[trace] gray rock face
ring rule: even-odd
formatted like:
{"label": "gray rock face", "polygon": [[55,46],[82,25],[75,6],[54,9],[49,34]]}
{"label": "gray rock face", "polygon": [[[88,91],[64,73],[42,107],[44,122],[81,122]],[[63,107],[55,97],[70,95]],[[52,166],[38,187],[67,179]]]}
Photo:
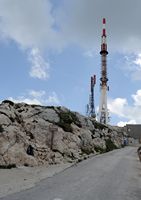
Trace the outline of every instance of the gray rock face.
{"label": "gray rock face", "polygon": [[66,108],[62,107],[45,107],[37,105],[28,105],[24,103],[16,104],[10,101],[6,100],[0,104],[0,165],[8,165],[15,164],[16,166],[20,165],[31,166],[60,163],[79,161],[87,157],[88,155],[93,153],[106,151],[107,145],[108,145],[107,140],[118,147],[121,147],[122,139],[125,134],[122,129],[118,127],[106,126],[99,123],[89,118],[83,116],[78,113],[72,112]]}
{"label": "gray rock face", "polygon": [[45,121],[49,121],[53,123],[56,123],[60,121],[60,119],[58,115],[55,110],[51,109],[46,109],[45,111],[40,114],[39,113],[39,117],[45,120]]}

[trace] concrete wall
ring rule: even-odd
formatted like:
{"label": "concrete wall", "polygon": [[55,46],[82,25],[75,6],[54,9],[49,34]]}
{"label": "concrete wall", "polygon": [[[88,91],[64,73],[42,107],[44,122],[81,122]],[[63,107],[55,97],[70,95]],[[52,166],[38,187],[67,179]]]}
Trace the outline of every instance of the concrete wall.
{"label": "concrete wall", "polygon": [[132,138],[137,139],[141,141],[141,124],[127,124],[125,127],[126,130],[128,135],[131,137],[134,137]]}

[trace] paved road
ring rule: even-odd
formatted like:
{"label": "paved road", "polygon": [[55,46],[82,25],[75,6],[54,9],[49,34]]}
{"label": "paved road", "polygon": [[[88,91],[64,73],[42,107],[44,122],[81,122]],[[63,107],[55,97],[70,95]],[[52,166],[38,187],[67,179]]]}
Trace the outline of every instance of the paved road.
{"label": "paved road", "polygon": [[101,155],[92,158],[87,160],[56,175],[41,182],[35,187],[31,189],[12,195],[0,199],[7,200],[141,200],[141,163],[139,163],[138,158],[136,152],[137,148],[133,147],[128,147],[123,149],[117,150]]}

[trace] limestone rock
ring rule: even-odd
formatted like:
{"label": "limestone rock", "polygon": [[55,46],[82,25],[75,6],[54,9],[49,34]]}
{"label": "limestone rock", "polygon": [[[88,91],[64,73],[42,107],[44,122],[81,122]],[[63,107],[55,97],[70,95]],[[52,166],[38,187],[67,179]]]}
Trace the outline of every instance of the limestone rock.
{"label": "limestone rock", "polygon": [[68,109],[64,107],[47,107],[36,105],[30,105],[23,103],[19,103],[17,104],[7,100],[0,103],[0,165],[7,165],[14,164],[17,166],[21,165],[30,166],[53,164],[63,163],[68,162],[74,162],[82,160],[87,158],[91,154],[97,152],[95,151],[101,152],[105,150],[106,146],[105,142],[107,139],[114,143],[117,147],[121,146],[123,138],[126,134],[124,130],[118,127],[106,126],[97,122],[90,118],[85,117],[78,113],[72,112]]}
{"label": "limestone rock", "polygon": [[6,114],[1,114],[0,117],[0,124],[3,125],[8,125],[12,122],[11,121],[8,116],[4,115]]}
{"label": "limestone rock", "polygon": [[76,115],[80,122],[82,128],[86,128],[90,130],[93,130],[94,128],[94,126],[91,120],[83,116],[78,113],[76,113]]}
{"label": "limestone rock", "polygon": [[100,147],[102,149],[106,149],[105,140],[100,138],[96,138],[94,139],[93,139],[92,143],[94,147]]}
{"label": "limestone rock", "polygon": [[45,109],[44,112],[40,113],[39,116],[41,118],[45,120],[46,121],[53,122],[51,123],[56,123],[60,121],[59,117],[55,110],[53,109],[52,109],[48,108],[50,109]]}

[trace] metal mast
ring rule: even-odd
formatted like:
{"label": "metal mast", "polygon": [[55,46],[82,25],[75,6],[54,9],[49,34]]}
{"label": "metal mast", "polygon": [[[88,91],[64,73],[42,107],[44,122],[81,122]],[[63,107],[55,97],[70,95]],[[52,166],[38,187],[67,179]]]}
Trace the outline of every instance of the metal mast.
{"label": "metal mast", "polygon": [[107,124],[108,122],[108,117],[107,100],[107,91],[109,88],[107,85],[108,80],[107,75],[107,56],[108,52],[107,50],[106,33],[106,26],[105,28],[106,23],[106,19],[104,17],[103,19],[103,25],[101,45],[101,52],[100,50],[101,58],[101,72],[100,85],[101,93],[99,109],[99,122],[102,123]]}
{"label": "metal mast", "polygon": [[95,108],[94,101],[94,89],[96,82],[96,75],[92,76],[91,77],[91,82],[90,91],[89,100],[89,104],[87,106],[87,115],[91,117],[96,118]]}

